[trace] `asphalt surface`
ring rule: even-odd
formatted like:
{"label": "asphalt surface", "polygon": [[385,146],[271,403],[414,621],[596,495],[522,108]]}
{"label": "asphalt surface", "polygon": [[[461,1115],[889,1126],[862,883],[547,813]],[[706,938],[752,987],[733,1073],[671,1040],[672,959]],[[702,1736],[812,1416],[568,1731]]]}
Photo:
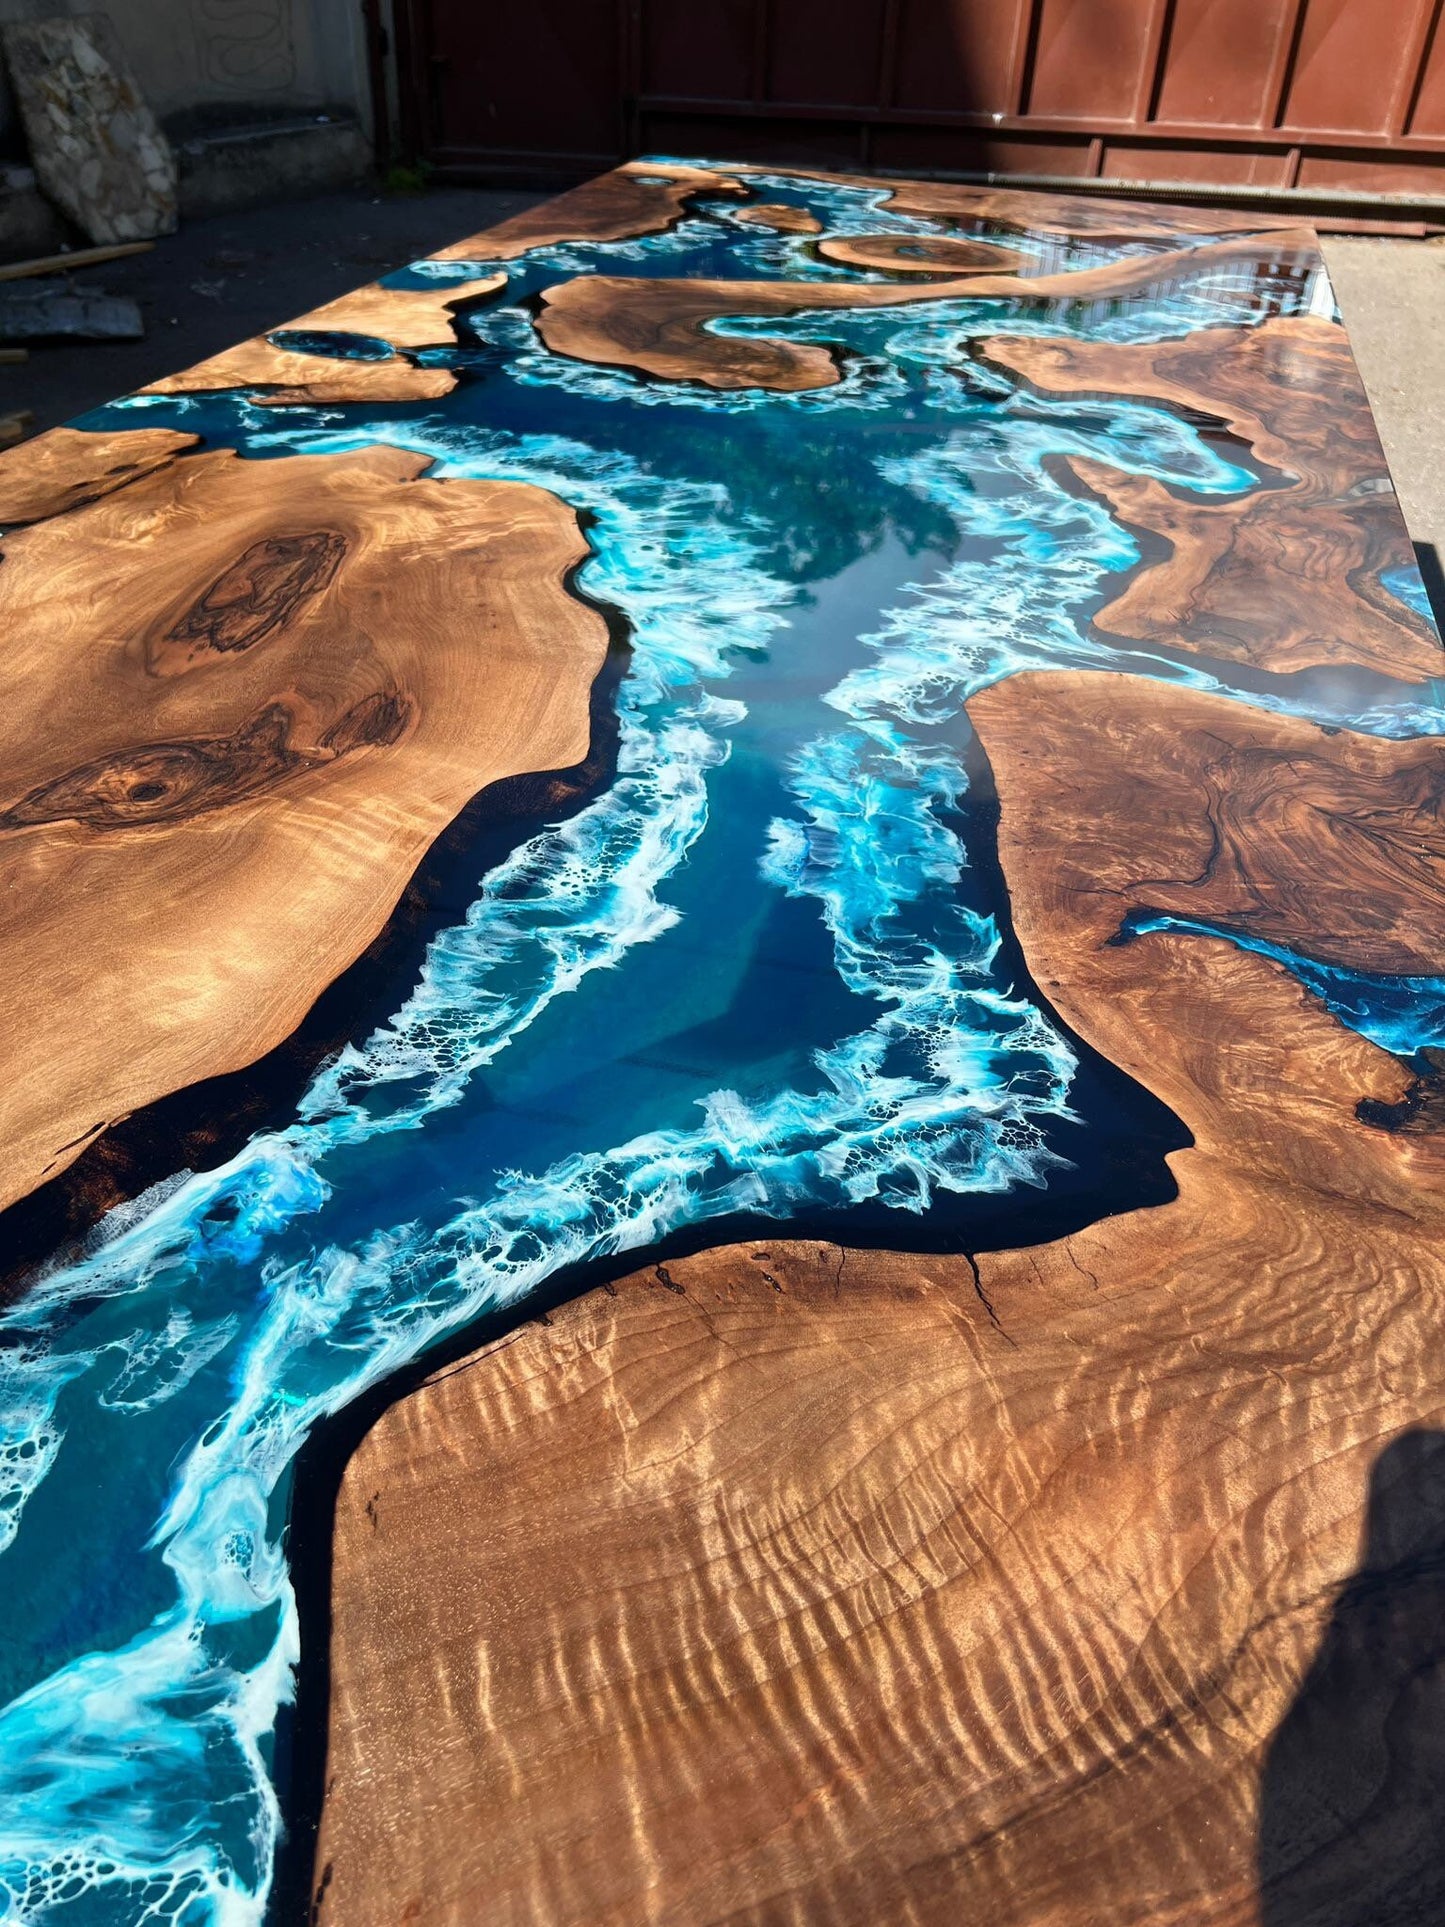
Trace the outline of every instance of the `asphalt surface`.
{"label": "asphalt surface", "polygon": [[147,326],[143,341],[32,345],[27,364],[0,367],[0,415],[22,407],[34,411],[36,430],[48,428],[281,324],[318,305],[500,220],[546,197],[534,192],[447,188],[412,196],[384,196],[362,189],[189,222],[176,234],[159,240],[154,251],[78,272],[75,285],[134,298]]}

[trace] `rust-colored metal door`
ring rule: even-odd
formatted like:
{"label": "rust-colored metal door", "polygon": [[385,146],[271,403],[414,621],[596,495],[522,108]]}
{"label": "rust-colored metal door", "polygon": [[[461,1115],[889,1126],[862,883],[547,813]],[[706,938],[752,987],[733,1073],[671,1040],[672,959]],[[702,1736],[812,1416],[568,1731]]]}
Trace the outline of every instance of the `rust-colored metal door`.
{"label": "rust-colored metal door", "polygon": [[944,170],[1420,196],[1445,194],[1445,40],[1441,0],[537,0],[481,5],[474,0],[396,0],[408,139],[448,173],[478,177],[576,176],[641,151],[664,151],[914,171]]}

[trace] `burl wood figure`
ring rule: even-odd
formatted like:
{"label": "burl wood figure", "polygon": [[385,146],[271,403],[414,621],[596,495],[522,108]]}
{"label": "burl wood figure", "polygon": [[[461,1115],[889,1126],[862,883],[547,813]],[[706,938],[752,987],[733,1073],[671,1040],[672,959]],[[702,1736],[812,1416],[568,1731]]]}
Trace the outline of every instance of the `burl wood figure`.
{"label": "burl wood figure", "polygon": [[1445,1904],[1445,659],[1313,233],[1249,215],[695,162],[641,160],[0,458],[3,1260],[0,1266],[0,1918],[111,1923],[919,1922],[1068,1927],[1426,1927]]}

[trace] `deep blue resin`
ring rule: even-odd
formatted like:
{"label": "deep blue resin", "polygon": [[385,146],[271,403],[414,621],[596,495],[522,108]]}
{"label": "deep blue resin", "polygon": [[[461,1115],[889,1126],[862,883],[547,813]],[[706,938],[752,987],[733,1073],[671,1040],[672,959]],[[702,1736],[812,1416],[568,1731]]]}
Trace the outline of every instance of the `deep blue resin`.
{"label": "deep blue resin", "polygon": [[276,348],[286,351],[335,359],[366,361],[383,361],[392,359],[396,352],[391,343],[380,338],[353,332],[283,329],[271,333],[267,338]]}

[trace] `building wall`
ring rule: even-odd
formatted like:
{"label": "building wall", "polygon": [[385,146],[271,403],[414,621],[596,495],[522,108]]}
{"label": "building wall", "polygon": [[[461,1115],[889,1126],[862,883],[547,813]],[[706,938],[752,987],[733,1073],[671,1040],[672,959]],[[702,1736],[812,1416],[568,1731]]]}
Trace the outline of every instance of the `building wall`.
{"label": "building wall", "polygon": [[[106,10],[125,48],[141,88],[159,116],[184,130],[340,108],[354,114],[370,132],[370,98],[361,0],[109,0],[102,10],[91,0],[0,0],[0,21]],[[0,138],[14,143],[13,107],[7,97],[0,105]]]}

